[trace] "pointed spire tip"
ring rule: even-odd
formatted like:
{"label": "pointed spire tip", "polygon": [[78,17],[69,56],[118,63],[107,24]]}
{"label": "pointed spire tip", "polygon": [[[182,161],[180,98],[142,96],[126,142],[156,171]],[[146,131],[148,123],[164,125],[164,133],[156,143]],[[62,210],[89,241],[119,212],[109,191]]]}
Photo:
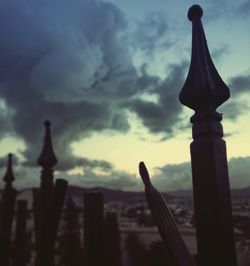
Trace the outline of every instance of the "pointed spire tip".
{"label": "pointed spire tip", "polygon": [[194,5],[190,7],[188,11],[188,18],[191,22],[192,21],[196,18],[201,18],[203,14],[203,12],[202,8],[198,5]]}
{"label": "pointed spire tip", "polygon": [[4,180],[6,184],[10,185],[14,180],[15,179],[12,169],[12,155],[13,157],[12,153],[9,153],[8,155],[8,159],[6,172],[3,178],[3,180]]}
{"label": "pointed spire tip", "polygon": [[43,167],[51,168],[57,163],[57,159],[54,153],[52,145],[51,135],[50,128],[51,124],[50,121],[46,120],[44,123],[45,127],[45,132],[44,141],[41,153],[37,161],[37,164]]}

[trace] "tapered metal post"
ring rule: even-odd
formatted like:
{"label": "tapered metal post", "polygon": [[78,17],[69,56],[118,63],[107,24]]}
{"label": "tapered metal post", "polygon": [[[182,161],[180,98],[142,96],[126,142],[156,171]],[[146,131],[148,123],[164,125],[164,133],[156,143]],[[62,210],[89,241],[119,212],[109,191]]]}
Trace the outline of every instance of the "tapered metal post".
{"label": "tapered metal post", "polygon": [[193,27],[191,64],[187,78],[179,97],[182,104],[187,106],[195,111],[194,115],[191,119],[193,134],[193,141],[191,144],[191,153],[193,184],[194,201],[198,248],[198,260],[199,266],[223,266],[221,265],[233,266],[237,265],[233,232],[231,202],[225,142],[222,138],[223,136],[223,129],[221,124],[222,116],[215,110],[231,96],[229,90],[217,72],[210,56],[206,40],[201,21],[203,12],[200,6],[194,5],[189,9],[188,18],[192,21]]}
{"label": "tapered metal post", "polygon": [[18,200],[17,203],[16,224],[16,229],[15,250],[13,263],[13,266],[25,266],[28,262],[30,259],[31,253],[29,245],[28,247],[27,230],[27,221],[28,217],[27,202],[26,200]]}
{"label": "tapered metal post", "polygon": [[103,262],[103,255],[102,257],[103,248],[103,194],[99,192],[89,192],[84,195],[84,252],[85,262],[87,266],[100,266]]}

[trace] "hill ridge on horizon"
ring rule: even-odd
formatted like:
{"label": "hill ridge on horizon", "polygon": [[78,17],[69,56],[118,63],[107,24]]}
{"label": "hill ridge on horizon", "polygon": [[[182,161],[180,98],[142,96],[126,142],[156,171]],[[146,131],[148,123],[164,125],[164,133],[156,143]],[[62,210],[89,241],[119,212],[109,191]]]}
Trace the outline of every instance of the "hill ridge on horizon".
{"label": "hill ridge on horizon", "polygon": [[[140,191],[131,191],[125,190],[106,187],[100,186],[89,187],[85,187],[74,185],[69,185],[68,189],[68,193],[71,194],[76,194],[89,192],[98,191],[105,193],[116,193],[136,195],[144,194],[144,190]],[[181,189],[177,190],[173,190],[161,192],[161,194],[165,195],[166,196],[185,197],[189,197],[193,195],[192,189]],[[231,192],[232,196],[242,195],[240,194],[249,195],[250,197],[250,186],[242,188],[231,188]],[[26,190],[32,190],[33,188],[34,187],[30,187],[28,188],[24,188],[18,191],[22,192],[21,193]]]}
{"label": "hill ridge on horizon", "polygon": [[[125,191],[104,187],[97,186],[95,187],[85,188],[78,186],[70,185],[68,188],[67,195],[72,198],[79,202],[83,203],[83,199],[84,193],[94,191],[98,191],[103,193],[104,197],[104,203],[113,202],[122,202],[129,205],[142,204],[146,203],[146,199],[145,196],[144,191]],[[160,193],[168,202],[168,199],[181,198],[188,200],[192,200],[193,194],[191,189],[189,190],[180,190]],[[32,209],[33,203],[33,197],[32,188],[25,188],[18,191],[18,198],[20,199],[27,200],[28,202],[29,209]],[[239,189],[231,189],[232,197],[250,197],[250,187]]]}

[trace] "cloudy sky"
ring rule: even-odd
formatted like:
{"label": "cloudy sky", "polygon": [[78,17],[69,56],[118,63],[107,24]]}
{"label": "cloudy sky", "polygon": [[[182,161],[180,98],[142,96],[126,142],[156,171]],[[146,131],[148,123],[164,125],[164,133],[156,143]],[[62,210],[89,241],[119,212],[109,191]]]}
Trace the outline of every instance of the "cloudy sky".
{"label": "cloudy sky", "polygon": [[[94,186],[99,185],[128,190],[143,189],[138,173],[138,163],[143,160],[147,165],[156,186],[162,190],[186,189],[191,187],[189,145],[191,141],[191,126],[189,122],[192,112],[178,102],[178,95],[185,81],[190,61],[191,39],[191,24],[186,15],[189,7],[195,2],[184,0],[111,0],[107,1],[91,0],[0,0],[0,168],[3,176],[6,156],[10,152],[15,154],[16,187],[34,186],[39,184],[39,168],[35,164],[40,153],[44,131],[43,120],[51,120],[54,148],[59,162],[55,168],[57,177],[67,178],[72,184],[84,186]],[[249,169],[250,165],[250,48],[250,0],[211,0],[209,1],[195,1],[204,9],[203,22],[211,54],[218,71],[231,90],[231,98],[219,110],[223,115],[223,124],[227,145],[231,186],[236,188],[250,185]]]}

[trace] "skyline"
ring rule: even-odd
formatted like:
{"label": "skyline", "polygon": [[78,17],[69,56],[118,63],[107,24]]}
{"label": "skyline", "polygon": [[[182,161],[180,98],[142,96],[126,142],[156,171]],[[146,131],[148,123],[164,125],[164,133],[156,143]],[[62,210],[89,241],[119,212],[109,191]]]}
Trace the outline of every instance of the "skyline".
{"label": "skyline", "polygon": [[[5,169],[6,155],[10,152],[18,155],[19,163],[15,166],[16,184],[21,187],[39,184],[39,167],[33,168],[41,150],[44,131],[43,121],[47,119],[52,123],[52,135],[55,153],[59,162],[55,168],[57,177],[65,177],[73,184],[84,185],[102,185],[115,188],[134,190],[144,189],[138,174],[138,165],[141,160],[145,162],[156,186],[162,190],[184,189],[191,187],[191,182],[189,146],[191,142],[191,125],[189,120],[193,112],[179,103],[178,96],[186,78],[190,60],[192,26],[186,15],[189,7],[195,3],[188,1],[154,1],[123,1],[117,0],[107,1],[76,0],[73,4],[68,1],[43,1],[20,3],[15,0],[10,1],[0,0],[1,13],[0,24],[0,54],[2,54],[0,64],[0,126],[0,150],[2,174]],[[227,146],[231,187],[237,188],[250,185],[250,177],[247,172],[250,161],[250,149],[247,145],[250,131],[248,124],[250,119],[250,98],[249,94],[250,74],[249,51],[250,1],[196,1],[204,10],[202,20],[212,58],[219,73],[231,91],[231,98],[218,110],[223,113],[223,124]]]}

